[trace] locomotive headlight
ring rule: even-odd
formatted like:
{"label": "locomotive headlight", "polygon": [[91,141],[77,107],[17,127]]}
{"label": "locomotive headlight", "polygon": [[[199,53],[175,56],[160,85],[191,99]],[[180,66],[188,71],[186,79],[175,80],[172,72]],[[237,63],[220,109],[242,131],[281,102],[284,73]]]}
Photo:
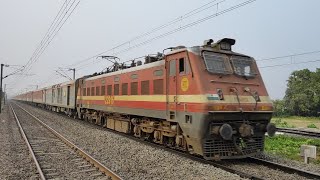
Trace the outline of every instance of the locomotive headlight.
{"label": "locomotive headlight", "polygon": [[275,124],[271,123],[268,123],[267,128],[266,126],[266,130],[269,136],[274,136],[276,131],[276,127]]}
{"label": "locomotive headlight", "polygon": [[231,126],[232,125],[226,124],[224,124],[220,127],[219,132],[220,136],[225,140],[231,140],[233,134],[233,130]]}

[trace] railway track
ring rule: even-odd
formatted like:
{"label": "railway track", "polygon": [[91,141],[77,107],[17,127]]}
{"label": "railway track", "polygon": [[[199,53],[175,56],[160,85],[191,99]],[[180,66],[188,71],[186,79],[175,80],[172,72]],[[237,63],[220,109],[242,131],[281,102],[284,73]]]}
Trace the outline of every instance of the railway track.
{"label": "railway track", "polygon": [[250,173],[250,170],[245,170],[247,171],[237,169],[237,168],[232,167],[233,164],[246,162],[247,163],[251,163],[253,168],[257,166],[263,166],[273,170],[280,170],[288,174],[295,174],[308,179],[320,179],[320,174],[315,173],[295,168],[265,160],[253,157],[251,157],[244,159],[234,160],[212,161],[206,160],[200,157],[188,154],[175,149],[167,148],[163,146],[147,141],[121,133],[117,132],[116,131],[107,129],[107,130],[118,134],[142,143],[168,151],[193,160],[199,162],[206,164],[212,165],[218,168],[220,168],[227,171],[231,173],[237,174],[241,177],[250,179],[255,180],[262,180],[267,178],[261,176],[255,175]]}
{"label": "railway track", "polygon": [[301,176],[305,177],[309,179],[320,179],[320,174],[319,174],[312,172],[299,169],[292,167],[291,167],[281,164],[269,161],[257,158],[251,157],[244,160],[257,164],[263,165],[284,171],[284,172],[292,174],[297,174]]}
{"label": "railway track", "polygon": [[[257,175],[250,172],[250,168],[257,168],[263,167],[270,170],[277,171],[281,171],[281,173],[286,174],[296,175],[300,178],[313,179],[320,179],[320,175],[312,172],[301,170],[296,168],[290,167],[269,161],[261,159],[255,158],[249,158],[237,160],[229,160],[217,162],[213,161],[208,161],[200,157],[187,154],[178,150],[172,149],[138,138],[122,133],[112,130],[104,128],[88,123],[88,125],[97,127],[97,128],[105,130],[119,135],[133,140],[144,144],[164,150],[181,156],[186,157],[195,161],[214,166],[222,169],[231,173],[237,174],[243,178],[254,179],[268,179],[262,175]],[[247,164],[248,166],[246,170],[238,168],[236,166],[232,166],[236,164],[240,165],[238,166],[243,166],[243,164]],[[62,114],[58,114],[50,111],[49,112],[57,115],[62,116],[71,120],[75,120]],[[269,172],[263,172],[267,174]],[[270,178],[273,179],[278,179],[276,178]]]}
{"label": "railway track", "polygon": [[[20,132],[29,149],[31,156],[37,167],[38,175],[40,179],[54,179],[58,178],[65,179],[108,179],[117,180],[121,179],[120,177],[102,164],[64,137],[32,114],[20,106],[15,103],[14,108],[10,103],[10,107],[18,124]],[[18,107],[20,111],[16,113]]]}
{"label": "railway track", "polygon": [[318,138],[320,138],[320,133],[318,132],[313,132],[305,130],[296,129],[288,128],[277,128],[277,131],[280,132],[291,134],[299,135],[304,136]]}

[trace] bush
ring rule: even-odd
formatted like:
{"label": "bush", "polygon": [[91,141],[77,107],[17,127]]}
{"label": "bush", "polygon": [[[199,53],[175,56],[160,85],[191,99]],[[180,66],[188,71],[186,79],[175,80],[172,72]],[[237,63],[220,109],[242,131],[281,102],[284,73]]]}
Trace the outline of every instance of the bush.
{"label": "bush", "polygon": [[290,125],[285,121],[281,121],[283,120],[280,118],[278,119],[276,119],[275,122],[276,127],[289,128],[293,128],[296,126]]}
{"label": "bush", "polygon": [[311,128],[319,128],[314,124],[310,124],[306,127]]}

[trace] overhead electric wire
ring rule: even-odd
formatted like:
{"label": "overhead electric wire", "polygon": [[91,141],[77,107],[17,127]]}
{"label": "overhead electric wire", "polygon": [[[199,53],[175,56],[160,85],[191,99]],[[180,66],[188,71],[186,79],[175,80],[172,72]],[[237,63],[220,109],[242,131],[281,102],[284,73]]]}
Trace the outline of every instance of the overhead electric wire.
{"label": "overhead electric wire", "polygon": [[[66,0],[61,7],[58,13],[55,17],[47,31],[43,37],[41,41],[34,52],[33,53],[29,60],[26,64],[25,67],[28,67],[30,63],[31,65],[34,60],[34,57],[39,53],[39,49],[43,49],[42,48],[44,44],[46,39],[48,39],[48,36],[49,38],[51,33],[51,29],[56,23],[57,17],[59,17],[58,20],[60,19],[61,15],[68,5],[71,0],[70,1]],[[66,5],[66,6],[64,9],[65,3]],[[66,4],[66,2],[67,2],[69,3]]]}
{"label": "overhead electric wire", "polygon": [[[43,49],[37,57],[36,55],[36,62],[38,58],[42,55],[45,50],[50,44],[54,38],[59,32],[65,23],[69,18],[79,4],[80,2],[79,0],[76,5],[73,8],[69,14],[65,20],[64,18],[64,22],[63,19],[61,20],[54,30],[55,32],[52,37],[51,39],[51,36],[48,40],[48,43],[46,45]],[[77,0],[74,0],[72,4],[70,6],[67,11],[64,15],[63,18],[65,17],[75,2]],[[59,24],[60,26],[60,24],[63,20],[63,22],[60,27]],[[55,30],[58,28],[58,29],[56,32]],[[59,28],[57,27],[59,26]]]}
{"label": "overhead electric wire", "polygon": [[[180,21],[187,18],[199,13],[210,8],[214,6],[217,6],[227,0],[222,0],[217,3],[210,5],[211,4],[217,1],[218,0],[213,0],[208,3],[190,11],[181,16],[178,17],[173,20],[161,25],[146,32],[120,44],[107,50],[90,57],[84,59],[75,63],[71,64],[72,67],[78,64],[80,64],[103,54],[114,50],[127,44],[132,43],[132,42],[140,39],[143,37],[147,36],[156,32]],[[211,6],[207,7],[205,7],[209,5]]]}
{"label": "overhead electric wire", "polygon": [[[162,38],[180,31],[196,25],[208,20],[216,17],[221,15],[239,8],[254,2],[255,0],[247,0],[247,1],[240,3],[231,7],[215,13],[215,14],[210,15],[193,22],[175,29],[162,34],[155,37],[149,39],[140,43],[130,47],[118,52],[113,54],[113,55],[117,55],[130,50],[134,48],[136,48],[152,42],[153,41]],[[88,63],[77,68],[78,70],[82,69],[88,65],[93,63]],[[85,60],[89,60],[99,55],[103,54],[104,53],[100,53],[100,54],[93,56],[90,58],[85,59]],[[109,49],[108,51],[104,51],[106,52],[110,51]],[[99,62],[103,60],[98,61]]]}
{"label": "overhead electric wire", "polygon": [[320,62],[320,59],[316,60],[313,60],[300,62],[296,62],[281,64],[273,65],[265,66],[261,66],[259,67],[260,69],[265,68],[277,67],[291,65],[299,64],[308,63],[316,62]]}
{"label": "overhead electric wire", "polygon": [[307,52],[299,53],[287,55],[275,57],[262,59],[257,60],[255,60],[260,62],[263,61],[268,61],[277,59],[281,59],[286,58],[299,56],[313,54],[320,53],[320,50],[316,51]]}
{"label": "overhead electric wire", "polygon": [[[73,6],[76,1],[77,0],[73,0],[73,1],[70,6],[68,6],[71,1],[71,0],[66,3],[66,1],[65,2],[60,9],[54,20],[51,24],[47,32],[47,33],[42,40],[40,44],[41,46],[40,48],[36,49],[35,53],[33,55],[30,59],[25,66],[25,71],[29,71],[31,68],[32,63],[36,62],[50,44],[53,39],[58,33],[73,12],[80,2],[80,0],[78,2],[74,7],[71,12],[66,19],[65,17]],[[62,18],[59,17],[61,17],[62,15]],[[63,22],[62,24],[60,23]]]}
{"label": "overhead electric wire", "polygon": [[[35,50],[33,54],[29,60],[24,67],[22,73],[29,73],[27,72],[31,70],[32,64],[36,62],[44,52],[54,38],[59,32],[69,18],[73,13],[76,8],[79,4],[81,0],[79,0],[75,5],[73,4],[77,1],[75,0],[74,0],[73,1],[70,6],[68,6],[69,4],[72,0],[68,1],[66,0],[62,6],[61,7],[58,13],[51,24],[45,35],[40,43],[41,46]],[[70,8],[74,7],[73,8],[73,9]]]}
{"label": "overhead electric wire", "polygon": [[[36,49],[32,55],[29,61],[31,62],[33,58],[38,52],[39,50],[43,45],[46,39],[48,39],[48,38],[51,33],[50,34],[52,27],[54,27],[57,21],[56,21],[58,17],[58,21],[60,19],[62,12],[63,9],[63,12],[71,1],[65,0],[65,1],[61,7],[58,13],[55,17],[47,31],[43,37],[41,41]],[[66,3],[66,7],[64,9],[64,7]]]}

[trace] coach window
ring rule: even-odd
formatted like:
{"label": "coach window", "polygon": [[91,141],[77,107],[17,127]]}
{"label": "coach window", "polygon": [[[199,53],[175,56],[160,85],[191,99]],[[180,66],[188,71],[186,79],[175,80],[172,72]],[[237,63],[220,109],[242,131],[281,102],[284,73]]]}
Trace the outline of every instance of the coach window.
{"label": "coach window", "polygon": [[138,95],[138,82],[131,82],[131,88],[130,86],[131,91],[131,95]]}
{"label": "coach window", "polygon": [[112,85],[108,85],[107,88],[107,95],[111,96],[112,94]]}
{"label": "coach window", "polygon": [[105,86],[101,86],[101,96],[104,96],[105,94]]}
{"label": "coach window", "polygon": [[142,81],[141,84],[141,95],[149,95],[150,94],[149,91],[150,86],[149,85],[149,80],[145,80],[147,81]]}
{"label": "coach window", "polygon": [[95,94],[95,87],[91,87],[91,96],[94,96]]}
{"label": "coach window", "polygon": [[86,88],[83,88],[83,94],[81,95],[86,96]]}
{"label": "coach window", "polygon": [[115,84],[114,87],[114,95],[119,95],[119,84]]}
{"label": "coach window", "polygon": [[87,96],[88,96],[92,95],[90,93],[90,88],[88,86],[87,91]]}
{"label": "coach window", "polygon": [[100,96],[100,86],[99,86],[97,87],[96,88],[96,96]]}
{"label": "coach window", "polygon": [[123,83],[122,86],[121,92],[122,90],[122,95],[128,95],[128,83]]}

